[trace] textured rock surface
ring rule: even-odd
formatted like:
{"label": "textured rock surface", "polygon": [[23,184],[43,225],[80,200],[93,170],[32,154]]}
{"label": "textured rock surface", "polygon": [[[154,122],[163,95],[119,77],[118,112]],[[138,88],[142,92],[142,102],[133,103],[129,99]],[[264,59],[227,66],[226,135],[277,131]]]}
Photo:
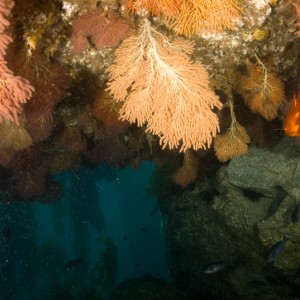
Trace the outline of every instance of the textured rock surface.
{"label": "textured rock surface", "polygon": [[[212,297],[221,297],[226,300],[232,297],[243,297],[243,299],[253,299],[259,295],[260,299],[293,299],[300,291],[299,279],[296,274],[300,264],[300,223],[291,221],[291,215],[296,205],[300,202],[299,181],[300,152],[289,140],[283,140],[279,145],[272,149],[265,149],[251,148],[247,154],[233,160],[219,171],[217,189],[220,193],[210,199],[204,199],[201,186],[172,201],[169,207],[168,241],[169,245],[168,252],[172,273],[177,280],[184,282],[183,278],[187,278],[189,288],[199,291],[199,295],[208,294]],[[268,249],[281,239],[284,234],[290,238],[282,252],[273,264],[265,262]],[[208,275],[203,273],[203,266],[216,261],[223,261],[227,264],[224,270],[217,273]]]}

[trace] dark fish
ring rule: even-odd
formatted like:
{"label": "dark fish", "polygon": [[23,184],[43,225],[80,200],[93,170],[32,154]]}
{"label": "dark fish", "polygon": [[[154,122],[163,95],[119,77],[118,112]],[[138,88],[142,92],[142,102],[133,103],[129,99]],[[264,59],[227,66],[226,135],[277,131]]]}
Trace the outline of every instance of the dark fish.
{"label": "dark fish", "polygon": [[65,262],[65,266],[64,266],[66,270],[71,270],[77,267],[83,263],[83,261],[79,258],[75,258],[77,259],[73,259],[69,261],[66,264]]}
{"label": "dark fish", "polygon": [[279,241],[275,244],[268,250],[266,258],[266,262],[271,263],[275,262],[275,261],[277,258],[281,253],[284,249],[286,243],[289,239],[284,235],[280,241]]}
{"label": "dark fish", "polygon": [[216,273],[224,269],[226,265],[223,261],[217,261],[219,262],[214,262],[206,266],[203,270],[204,273],[207,274],[211,274]]}
{"label": "dark fish", "polygon": [[2,238],[5,243],[9,242],[11,235],[11,233],[9,227],[5,226],[6,227],[3,227],[1,232]]}
{"label": "dark fish", "polygon": [[300,220],[300,203],[296,205],[291,214],[291,219],[292,223],[298,223]]}
{"label": "dark fish", "polygon": [[123,237],[123,240],[127,240],[127,236],[125,234]]}
{"label": "dark fish", "polygon": [[142,227],[144,228],[141,228],[141,231],[145,233],[150,233],[150,231],[146,228]]}
{"label": "dark fish", "polygon": [[134,268],[138,268],[142,265],[139,264],[136,264],[135,263]]}

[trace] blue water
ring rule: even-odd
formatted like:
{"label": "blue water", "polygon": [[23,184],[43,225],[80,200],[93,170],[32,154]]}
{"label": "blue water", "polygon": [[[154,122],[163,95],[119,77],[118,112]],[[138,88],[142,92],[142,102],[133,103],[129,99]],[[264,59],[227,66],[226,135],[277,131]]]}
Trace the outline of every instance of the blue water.
{"label": "blue water", "polygon": [[[169,280],[169,274],[165,254],[164,224],[165,220],[161,215],[154,197],[148,197],[146,190],[154,167],[152,163],[144,162],[137,171],[129,167],[118,170],[108,166],[101,166],[91,170],[83,168],[76,172],[60,174],[56,179],[63,188],[63,194],[59,201],[47,204],[37,202],[31,203],[14,202],[10,203],[0,203],[0,225],[9,229],[10,235],[9,239],[0,241],[0,299],[54,299],[68,295],[79,300],[84,290],[93,290],[104,298],[119,283],[129,278],[148,274]],[[68,267],[67,263],[75,259],[74,264]]]}

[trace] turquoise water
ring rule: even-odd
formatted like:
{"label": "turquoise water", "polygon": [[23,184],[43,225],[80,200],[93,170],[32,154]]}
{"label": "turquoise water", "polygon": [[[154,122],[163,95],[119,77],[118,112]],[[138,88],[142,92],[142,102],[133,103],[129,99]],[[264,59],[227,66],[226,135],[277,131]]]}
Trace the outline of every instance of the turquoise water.
{"label": "turquoise water", "polygon": [[63,188],[62,198],[54,203],[45,204],[37,202],[25,204],[20,202],[10,203],[1,203],[0,221],[2,225],[9,229],[9,238],[1,240],[0,261],[0,286],[1,290],[0,299],[58,299],[62,297],[70,299],[83,299],[83,295],[88,292],[105,298],[112,289],[119,283],[129,278],[148,274],[169,280],[169,275],[165,255],[164,224],[165,220],[156,206],[156,199],[148,196],[146,191],[153,168],[153,164],[145,161],[137,171],[129,167],[118,170],[105,166],[90,170],[82,168],[77,172],[65,173],[60,175],[56,178]]}

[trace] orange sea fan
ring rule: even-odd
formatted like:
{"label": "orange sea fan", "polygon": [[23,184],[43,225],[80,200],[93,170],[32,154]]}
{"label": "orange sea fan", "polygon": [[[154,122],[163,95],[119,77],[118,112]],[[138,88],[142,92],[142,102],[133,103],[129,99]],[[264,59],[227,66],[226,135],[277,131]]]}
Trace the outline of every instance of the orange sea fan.
{"label": "orange sea fan", "polygon": [[197,174],[199,165],[199,161],[197,157],[193,151],[191,150],[187,150],[184,154],[184,158],[182,167],[181,167],[173,174],[172,178],[175,183],[183,188],[184,188],[190,184],[190,183],[194,182],[197,177]]}
{"label": "orange sea fan", "polygon": [[248,76],[241,76],[241,78],[237,88],[238,92],[242,95],[245,102],[250,108],[254,112],[256,112],[263,116],[265,119],[270,120],[274,119],[278,115],[278,110],[284,102],[284,92],[283,85],[281,81],[276,74],[272,69],[272,67],[264,64],[258,59],[258,64],[248,64]]}
{"label": "orange sea fan", "polygon": [[24,120],[20,118],[19,121],[20,125],[17,125],[16,123],[8,121],[3,121],[0,125],[0,148],[9,149],[9,148],[13,149],[17,151],[27,148],[32,145],[32,139],[30,135],[24,127],[25,122],[24,121]]}
{"label": "orange sea fan", "polygon": [[195,33],[210,32],[220,32],[226,29],[233,29],[233,20],[240,18],[240,14],[242,10],[239,6],[237,0],[184,0],[180,7],[180,11],[176,17],[176,20],[172,23],[171,28],[178,34],[182,34],[189,37]]}
{"label": "orange sea fan", "polygon": [[231,120],[231,125],[224,134],[218,134],[215,138],[214,143],[214,147],[215,153],[219,161],[224,162],[237,156],[244,154],[248,151],[248,145],[250,141],[250,138],[246,130],[237,120],[235,114],[232,100],[229,100],[228,102],[230,110]]}
{"label": "orange sea fan", "polygon": [[245,128],[238,123],[239,122],[235,122],[231,124],[231,125],[224,134],[217,135],[214,142],[214,149],[217,157],[219,161],[224,162],[233,158],[234,157],[239,156],[245,154],[248,150],[248,143],[250,142],[250,138],[247,133]]}
{"label": "orange sea fan", "polygon": [[143,15],[148,13],[152,15],[160,16],[160,15],[168,19],[174,17],[179,11],[182,0],[128,0],[124,3],[126,3],[126,8],[130,14],[143,14]]}
{"label": "orange sea fan", "polygon": [[14,1],[10,0],[0,1],[0,123],[4,120],[8,120],[14,122],[19,126],[18,114],[21,114],[23,109],[23,105],[30,99],[34,92],[34,88],[31,85],[28,80],[23,78],[19,76],[15,76],[13,71],[7,67],[7,62],[5,59],[7,47],[11,43],[13,39],[7,35],[5,31],[9,27],[10,23],[7,18],[10,14],[11,10],[14,5]]}
{"label": "orange sea fan", "polygon": [[180,151],[184,152],[190,148],[197,149],[210,147],[213,138],[219,130],[219,119],[213,109],[223,107],[221,102],[210,86],[208,73],[204,65],[199,62],[193,62],[188,55],[194,50],[195,42],[176,38],[175,42],[152,27],[149,19],[145,18],[140,23],[139,33],[124,40],[115,52],[115,62],[107,70],[109,77],[106,90],[113,96],[116,101],[123,104],[120,111],[120,119],[132,123],[136,122],[141,128],[145,123],[147,132],[159,137],[162,148],[175,148],[180,147]]}

